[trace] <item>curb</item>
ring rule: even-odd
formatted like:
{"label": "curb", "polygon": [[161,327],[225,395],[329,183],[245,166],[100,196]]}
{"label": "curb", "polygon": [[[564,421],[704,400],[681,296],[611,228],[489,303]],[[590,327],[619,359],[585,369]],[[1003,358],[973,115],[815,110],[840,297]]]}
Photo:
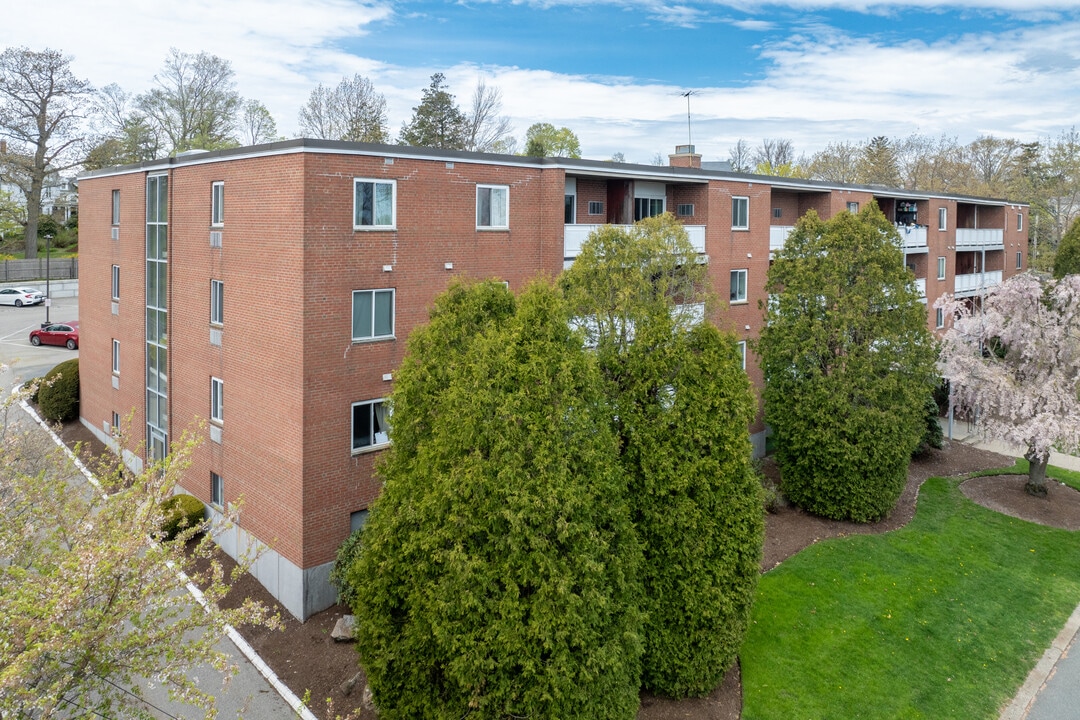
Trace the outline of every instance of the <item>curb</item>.
{"label": "curb", "polygon": [[[301,720],[318,720],[315,716],[291,690],[284,684],[267,664],[233,626],[226,625],[226,634],[240,653],[252,664],[259,673],[294,711]],[[25,400],[19,402],[20,407],[42,428],[46,431],[55,443],[71,458],[78,469],[97,490],[101,492],[101,486],[93,474]],[[188,591],[199,604],[205,607],[207,603],[200,590],[193,584],[187,581],[187,577],[181,571],[180,576],[185,581]],[[20,383],[12,392],[16,392],[21,387]]]}
{"label": "curb", "polygon": [[1001,713],[998,720],[1023,720],[1027,715],[1039,692],[1055,671],[1057,661],[1060,659],[1076,636],[1080,633],[1080,606],[1077,606],[1063,628],[1031,672],[1010,704]]}

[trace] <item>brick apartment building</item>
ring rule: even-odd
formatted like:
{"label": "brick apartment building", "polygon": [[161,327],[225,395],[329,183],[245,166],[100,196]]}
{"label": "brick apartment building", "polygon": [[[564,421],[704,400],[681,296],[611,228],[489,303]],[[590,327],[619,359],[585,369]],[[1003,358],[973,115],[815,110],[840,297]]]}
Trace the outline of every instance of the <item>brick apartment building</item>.
{"label": "brick apartment building", "polygon": [[[219,540],[232,555],[252,544],[266,549],[252,572],[292,613],[303,620],[336,600],[327,578],[336,548],[361,521],[380,488],[372,467],[387,438],[383,403],[405,350],[405,340],[451,277],[497,278],[516,291],[539,273],[556,274],[572,261],[589,232],[602,223],[629,224],[640,217],[671,211],[683,222],[695,247],[707,258],[715,289],[730,293],[730,302],[713,320],[744,340],[757,336],[770,253],[780,247],[798,217],[813,208],[824,218],[874,202],[901,227],[906,259],[927,299],[929,328],[944,326],[931,301],[945,292],[971,296],[1026,267],[1026,206],[1005,201],[741,174],[704,168],[692,147],[680,148],[666,167],[556,158],[544,159],[329,141],[296,140],[184,156],[88,173],[80,181],[82,423],[115,447],[113,430],[132,411],[132,435],[157,457],[187,429],[199,427],[204,439],[182,486],[215,509],[243,497],[239,526]],[[747,372],[759,387],[763,377],[752,355],[746,357]],[[761,422],[750,429],[759,453],[765,445]]]}

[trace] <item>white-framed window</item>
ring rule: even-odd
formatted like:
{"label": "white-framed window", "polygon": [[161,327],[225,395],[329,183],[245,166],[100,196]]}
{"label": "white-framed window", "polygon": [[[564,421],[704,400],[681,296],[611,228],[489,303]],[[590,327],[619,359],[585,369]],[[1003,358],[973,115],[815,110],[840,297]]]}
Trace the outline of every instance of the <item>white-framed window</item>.
{"label": "white-framed window", "polygon": [[772,213],[772,217],[777,219],[782,218],[783,214],[783,208],[776,207],[778,208],[773,208]]}
{"label": "white-framed window", "polygon": [[564,224],[576,224],[576,195],[572,194],[566,194],[564,197]]}
{"label": "white-framed window", "polygon": [[943,231],[947,230],[947,207],[942,207],[938,209],[938,230]]}
{"label": "white-framed window", "polygon": [[855,201],[848,201],[847,204],[847,209],[849,213],[856,214],[859,212],[859,202]]}
{"label": "white-framed window", "polygon": [[677,204],[676,209],[677,215],[682,216],[693,216],[695,213],[695,205],[691,203],[684,203],[682,204]]}
{"label": "white-framed window", "polygon": [[111,219],[111,224],[114,226],[118,226],[120,222],[120,190],[117,189],[112,190]]}
{"label": "white-framed window", "polygon": [[603,208],[603,201],[588,201],[588,215],[602,215],[604,211]]}
{"label": "white-framed window", "polygon": [[1023,214],[1018,212],[1017,219],[1017,231],[1023,231]]}
{"label": "white-framed window", "polygon": [[224,186],[224,182],[220,181],[212,182],[211,215],[211,226],[223,226],[223,220]]}
{"label": "white-framed window", "polygon": [[112,415],[111,424],[111,434],[115,437],[119,435],[121,427],[121,421],[119,413],[114,411],[110,414]]}
{"label": "white-framed window", "polygon": [[112,339],[112,372],[115,376],[120,374],[120,341],[117,339]]}
{"label": "white-framed window", "polygon": [[1017,271],[1022,269],[1022,252],[1017,250],[1016,255],[1016,267]]}
{"label": "white-framed window", "polygon": [[377,290],[361,290],[353,291],[352,300],[352,341],[360,341],[394,337],[395,289],[379,289]]}
{"label": "white-framed window", "polygon": [[223,424],[223,380],[211,376],[210,419],[215,422]]}
{"label": "white-framed window", "polygon": [[223,325],[223,281],[215,280],[210,280],[210,322],[214,325]]}
{"label": "white-framed window", "polygon": [[476,192],[476,228],[481,229],[508,229],[508,208],[509,186],[477,185]]}
{"label": "white-framed window", "polygon": [[741,359],[741,367],[744,371],[746,368],[746,359],[747,343],[745,340],[737,342],[737,347],[740,353]]}
{"label": "white-framed window", "polygon": [[111,266],[111,297],[113,301],[119,301],[120,297],[120,267],[115,264]]}
{"label": "white-framed window", "polygon": [[352,412],[352,453],[361,452],[366,450],[383,446],[389,443],[387,409],[383,399],[353,403],[351,408]]}
{"label": "white-framed window", "polygon": [[749,230],[748,210],[749,202],[749,197],[738,197],[732,197],[732,230]]}
{"label": "white-framed window", "polygon": [[221,476],[211,470],[210,475],[210,499],[211,504],[219,509],[223,507],[223,481]]}
{"label": "white-framed window", "polygon": [[937,280],[944,280],[946,276],[946,257],[937,257]]}
{"label": "white-framed window", "polygon": [[396,181],[354,178],[354,230],[375,229],[393,229],[396,223]]}
{"label": "white-framed window", "polygon": [[635,222],[646,218],[658,216],[665,212],[666,202],[666,198],[639,197],[635,197],[634,202],[634,218]]}
{"label": "white-framed window", "polygon": [[936,308],[935,324],[936,328],[940,329],[944,327],[944,308]]}
{"label": "white-framed window", "polygon": [[732,270],[730,274],[730,302],[734,303],[747,302],[747,282],[748,270],[743,269]]}

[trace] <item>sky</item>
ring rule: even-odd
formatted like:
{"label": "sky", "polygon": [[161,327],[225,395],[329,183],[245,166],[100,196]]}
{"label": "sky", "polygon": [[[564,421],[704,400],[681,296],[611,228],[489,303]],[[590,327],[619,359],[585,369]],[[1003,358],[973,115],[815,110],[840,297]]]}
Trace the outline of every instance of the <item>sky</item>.
{"label": "sky", "polygon": [[[569,127],[580,139],[583,157],[649,163],[690,141],[706,161],[724,160],[739,138],[754,147],[764,138],[790,138],[797,154],[811,154],[833,142],[865,140],[875,136],[946,135],[964,144],[984,134],[1030,141],[1055,137],[1080,120],[1080,0],[853,0],[224,0],[153,2],[126,0],[54,0],[42,6],[7,0],[0,26],[0,47],[54,48],[70,56],[74,73],[99,87],[114,83],[132,94],[150,90],[171,47],[187,53],[209,52],[231,62],[240,95],[266,104],[284,137],[298,136],[297,114],[317,84],[332,85],[359,72],[386,98],[392,138],[410,117],[433,73],[442,72],[462,109],[467,107],[479,79],[498,90],[518,139],[534,121]],[[43,23],[41,12],[56,18]]]}

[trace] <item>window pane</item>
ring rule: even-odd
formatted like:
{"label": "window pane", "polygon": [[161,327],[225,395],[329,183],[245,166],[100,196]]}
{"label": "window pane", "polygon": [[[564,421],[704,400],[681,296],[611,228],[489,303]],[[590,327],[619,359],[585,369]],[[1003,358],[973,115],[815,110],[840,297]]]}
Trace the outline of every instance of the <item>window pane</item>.
{"label": "window pane", "polygon": [[370,446],[372,444],[371,439],[372,435],[371,408],[371,404],[362,404],[353,406],[353,449]]}
{"label": "window pane", "polygon": [[478,188],[477,203],[477,226],[488,226],[492,225],[491,205],[492,200],[491,195],[491,188]]}
{"label": "window pane", "polygon": [[508,190],[505,188],[493,188],[491,191],[491,225],[495,227],[505,227],[507,224],[508,200]]}
{"label": "window pane", "polygon": [[353,338],[370,338],[372,335],[372,318],[373,314],[372,301],[372,291],[358,291],[353,293]]}
{"label": "window pane", "polygon": [[374,317],[374,336],[388,336],[392,334],[393,326],[393,291],[381,291],[375,294]]}
{"label": "window pane", "polygon": [[388,183],[380,183],[376,185],[376,214],[374,224],[381,226],[393,226],[393,185]]}
{"label": "window pane", "polygon": [[355,225],[361,225],[368,226],[373,224],[373,184],[368,182],[358,182],[356,185],[356,216]]}

